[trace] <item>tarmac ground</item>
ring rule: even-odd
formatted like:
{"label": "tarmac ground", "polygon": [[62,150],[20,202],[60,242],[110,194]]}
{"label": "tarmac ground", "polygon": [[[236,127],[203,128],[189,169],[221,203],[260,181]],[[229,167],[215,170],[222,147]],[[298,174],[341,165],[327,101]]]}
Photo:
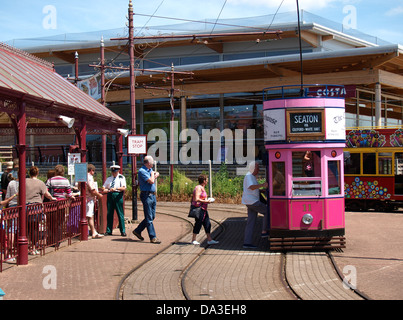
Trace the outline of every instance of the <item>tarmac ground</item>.
{"label": "tarmac ground", "polygon": [[[187,217],[189,203],[177,203],[159,202],[157,206],[156,231],[161,244],[150,243],[145,231],[145,241],[138,240],[131,232],[137,224],[126,224],[127,237],[122,237],[117,228],[111,236],[62,246],[59,250],[47,252],[44,256],[31,256],[27,266],[17,266],[12,263],[3,262],[3,271],[0,275],[0,287],[5,293],[4,300],[183,300],[234,301],[251,300],[299,300],[360,300],[364,299],[385,300],[399,300],[403,298],[402,278],[403,272],[403,252],[402,248],[403,213],[346,212],[346,249],[330,253],[341,275],[357,290],[346,289],[336,271],[327,252],[299,252],[277,253],[268,251],[267,239],[260,238],[258,228],[255,236],[256,250],[242,249],[243,232],[246,221],[246,211],[243,205],[209,204],[209,213],[213,223],[212,236],[220,241],[219,245],[207,246],[203,229],[197,238],[201,246],[190,245],[192,230],[192,220]],[[132,208],[127,205],[125,214],[130,222]],[[138,218],[142,219],[142,209],[139,205]]]}

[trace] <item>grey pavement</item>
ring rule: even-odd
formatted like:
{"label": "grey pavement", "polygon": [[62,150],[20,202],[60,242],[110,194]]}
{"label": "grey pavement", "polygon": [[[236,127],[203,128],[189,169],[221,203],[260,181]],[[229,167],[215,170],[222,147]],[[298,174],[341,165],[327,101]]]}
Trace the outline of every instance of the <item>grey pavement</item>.
{"label": "grey pavement", "polygon": [[[155,223],[158,238],[162,240],[162,244],[152,244],[144,233],[145,241],[140,241],[130,233],[136,224],[127,224],[127,237],[121,237],[119,230],[114,230],[114,235],[82,242],[78,242],[42,256],[31,257],[28,266],[16,266],[5,262],[0,278],[0,287],[6,294],[4,300],[111,300],[115,299],[132,300],[182,300],[186,299],[205,300],[287,300],[291,299],[318,300],[359,300],[363,297],[344,287],[327,254],[323,252],[290,252],[286,254],[268,251],[267,239],[260,239],[257,231],[255,241],[258,246],[257,250],[247,250],[242,248],[243,231],[246,220],[246,208],[240,205],[209,204],[209,212],[213,222],[213,236],[221,242],[217,245],[207,246],[203,229],[198,237],[201,246],[190,245],[192,220],[187,217],[189,203],[177,203],[159,202],[157,206],[158,213]],[[331,254],[339,269],[362,294],[371,299],[385,299],[398,300],[403,298],[403,290],[400,285],[403,272],[403,257],[401,232],[403,225],[403,213],[352,213],[346,212],[346,249]],[[47,283],[56,279],[56,289],[48,288]],[[131,218],[131,207],[126,207],[126,217]],[[56,274],[56,278],[50,278],[51,274],[52,269]],[[141,205],[138,214],[142,220]]]}

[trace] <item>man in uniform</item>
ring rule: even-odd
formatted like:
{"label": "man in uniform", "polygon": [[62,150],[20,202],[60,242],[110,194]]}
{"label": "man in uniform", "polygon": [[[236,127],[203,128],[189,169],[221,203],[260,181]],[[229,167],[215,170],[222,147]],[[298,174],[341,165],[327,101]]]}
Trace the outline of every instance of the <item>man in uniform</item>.
{"label": "man in uniform", "polygon": [[106,235],[112,235],[114,215],[114,211],[116,210],[118,217],[119,221],[119,225],[120,231],[122,236],[126,236],[124,218],[123,198],[126,187],[126,180],[124,176],[118,172],[120,171],[120,165],[113,165],[110,167],[111,171],[111,176],[107,178],[103,186],[103,193],[107,195],[107,224]]}

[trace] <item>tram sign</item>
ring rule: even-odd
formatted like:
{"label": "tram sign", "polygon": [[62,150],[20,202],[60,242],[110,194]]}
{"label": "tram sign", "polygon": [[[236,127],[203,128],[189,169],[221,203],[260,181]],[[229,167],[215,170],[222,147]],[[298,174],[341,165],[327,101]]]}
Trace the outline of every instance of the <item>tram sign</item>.
{"label": "tram sign", "polygon": [[287,121],[288,133],[290,136],[295,135],[307,135],[305,134],[314,135],[324,135],[324,125],[323,127],[324,111],[322,110],[309,111],[307,110],[302,111],[296,110],[287,110]]}
{"label": "tram sign", "polygon": [[129,135],[128,138],[128,154],[130,155],[134,155],[147,154],[147,136],[145,135]]}

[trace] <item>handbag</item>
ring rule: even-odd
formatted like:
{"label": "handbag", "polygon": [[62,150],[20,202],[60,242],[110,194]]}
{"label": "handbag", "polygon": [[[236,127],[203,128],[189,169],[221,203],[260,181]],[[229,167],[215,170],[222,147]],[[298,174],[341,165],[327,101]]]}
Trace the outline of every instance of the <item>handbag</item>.
{"label": "handbag", "polygon": [[198,207],[191,205],[190,210],[188,216],[189,217],[193,218],[200,219],[200,218],[201,208],[202,210],[201,206],[199,207]]}

